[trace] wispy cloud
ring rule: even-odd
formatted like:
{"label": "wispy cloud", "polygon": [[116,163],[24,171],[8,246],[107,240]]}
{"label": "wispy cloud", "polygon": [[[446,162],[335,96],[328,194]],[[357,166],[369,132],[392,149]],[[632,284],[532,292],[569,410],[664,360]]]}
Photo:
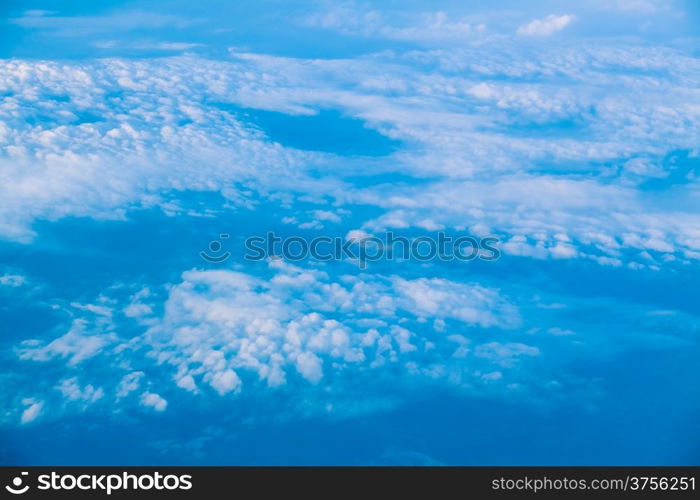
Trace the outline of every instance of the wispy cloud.
{"label": "wispy cloud", "polygon": [[57,16],[47,11],[26,11],[23,16],[9,19],[13,24],[26,29],[46,31],[55,36],[66,37],[75,37],[149,29],[174,28],[183,28],[203,23],[204,19],[190,19],[171,14],[135,10],[114,13],[101,16]]}
{"label": "wispy cloud", "polygon": [[574,16],[569,14],[561,15],[555,15],[553,14],[546,17],[546,18],[534,20],[519,27],[516,34],[527,36],[538,36],[542,37],[551,35],[562,30],[566,27],[574,20]]}

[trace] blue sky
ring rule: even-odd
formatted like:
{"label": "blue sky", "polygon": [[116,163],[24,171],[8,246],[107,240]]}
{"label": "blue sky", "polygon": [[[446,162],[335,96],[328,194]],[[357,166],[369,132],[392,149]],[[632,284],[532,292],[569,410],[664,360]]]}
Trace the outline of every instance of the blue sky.
{"label": "blue sky", "polygon": [[[698,464],[700,457],[700,328],[699,51],[700,10],[694,2],[666,0],[556,1],[378,2],[67,2],[7,1],[0,10],[0,352],[0,462],[7,464]],[[308,236],[398,233],[412,238],[436,233],[499,237],[502,256],[495,262],[379,261],[361,270],[354,261],[247,262],[242,240],[267,233]],[[198,254],[223,233],[230,258],[219,264],[203,261]]]}

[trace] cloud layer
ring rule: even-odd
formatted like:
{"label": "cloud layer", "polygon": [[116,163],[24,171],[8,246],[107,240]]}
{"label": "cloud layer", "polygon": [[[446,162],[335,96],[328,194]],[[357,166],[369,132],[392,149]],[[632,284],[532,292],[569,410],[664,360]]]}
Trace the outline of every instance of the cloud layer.
{"label": "cloud layer", "polygon": [[[501,2],[498,9],[446,2],[436,5],[335,2],[252,15],[222,1],[216,15],[193,3],[176,13],[105,8],[86,16],[69,10],[14,12],[8,22],[37,43],[38,58],[26,45],[13,57],[0,59],[0,255],[0,323],[9,325],[3,339],[2,426],[23,432],[53,424],[82,427],[84,418],[102,422],[168,422],[189,413],[201,415],[204,440],[263,422],[362,418],[442,395],[477,406],[482,401],[540,409],[571,408],[578,418],[639,412],[645,430],[659,420],[645,398],[677,395],[683,402],[694,383],[686,359],[698,350],[697,266],[700,255],[699,190],[700,66],[691,30],[694,12],[675,1],[616,1],[569,5],[564,12],[548,3]],[[204,263],[197,254],[215,234],[230,233],[227,244],[270,229],[291,234],[359,237],[394,229],[409,237],[431,231],[498,237],[502,260],[484,263],[390,261],[359,269],[350,262],[249,263],[236,253],[222,264]],[[694,415],[692,403],[672,407],[679,419]]]}

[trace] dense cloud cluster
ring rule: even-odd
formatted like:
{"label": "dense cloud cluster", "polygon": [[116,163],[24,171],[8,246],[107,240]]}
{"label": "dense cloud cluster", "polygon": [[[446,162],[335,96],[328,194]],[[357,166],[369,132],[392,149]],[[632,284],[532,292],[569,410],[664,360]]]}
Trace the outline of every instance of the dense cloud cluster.
{"label": "dense cloud cluster", "polygon": [[[114,60],[83,63],[4,61],[0,73],[3,154],[2,231],[5,237],[28,241],[34,220],[80,215],[102,218],[126,217],[129,209],[166,203],[162,198],[174,191],[216,191],[239,203],[250,193],[315,197],[343,205],[366,204],[381,207],[386,213],[375,220],[359,221],[364,227],[480,228],[508,239],[505,252],[542,257],[590,257],[607,264],[661,265],[672,260],[697,259],[700,249],[697,214],[689,209],[696,187],[693,149],[699,138],[696,82],[700,67],[696,59],[674,49],[615,46],[545,48],[498,40],[478,48],[383,54],[343,60],[306,60],[233,52],[227,62],[188,56],[146,61]],[[416,184],[402,187],[349,184],[343,179],[366,172],[362,161],[295,149],[271,141],[229,105],[310,116],[321,109],[335,109],[404,144],[394,155],[371,159],[375,171],[414,176]]]}
{"label": "dense cloud cluster", "polygon": [[[153,312],[148,293],[139,292],[121,312],[105,306],[75,304],[71,306],[89,313],[74,321],[69,331],[45,344],[38,340],[25,340],[17,351],[20,358],[29,361],[60,361],[70,370],[94,358],[105,360],[113,367],[108,377],[120,379],[118,386],[106,390],[91,383],[81,386],[78,376],[59,381],[57,388],[69,400],[88,405],[106,396],[117,400],[140,394],[140,403],[163,411],[167,402],[147,384],[169,384],[159,389],[170,393],[175,386],[195,394],[212,390],[220,395],[254,389],[260,383],[269,388],[286,385],[289,379],[314,384],[331,385],[349,377],[373,378],[380,388],[402,385],[416,376],[466,387],[502,378],[502,372],[516,366],[520,357],[539,356],[539,349],[519,342],[468,339],[469,331],[514,330],[522,323],[517,309],[495,289],[434,278],[404,279],[397,276],[365,276],[343,275],[335,282],[323,271],[303,269],[278,262],[271,264],[274,274],[268,281],[235,271],[185,271],[182,282],[171,289],[161,317]],[[119,335],[114,316],[123,313],[144,327],[142,336],[128,338]],[[141,369],[149,371],[148,366],[163,365],[164,378],[149,380],[136,367],[137,351],[145,356]],[[87,377],[105,377],[105,366],[99,362],[97,372],[87,367]]]}

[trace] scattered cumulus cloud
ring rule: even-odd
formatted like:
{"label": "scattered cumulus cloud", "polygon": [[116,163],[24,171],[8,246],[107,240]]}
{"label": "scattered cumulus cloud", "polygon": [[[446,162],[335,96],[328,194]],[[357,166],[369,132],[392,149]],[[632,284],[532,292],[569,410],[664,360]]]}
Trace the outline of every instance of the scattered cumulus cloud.
{"label": "scattered cumulus cloud", "polygon": [[[537,348],[527,349],[525,344],[477,340],[486,330],[517,331],[521,321],[518,311],[497,289],[439,279],[407,279],[396,276],[345,275],[333,280],[325,272],[272,262],[273,276],[266,280],[244,273],[226,270],[214,271],[190,270],[182,275],[182,282],[170,288],[162,314],[155,314],[139,327],[141,334],[120,336],[110,321],[99,315],[76,319],[70,332],[50,342],[24,341],[17,353],[24,362],[60,361],[70,367],[82,364],[84,376],[59,379],[54,385],[65,401],[85,410],[89,405],[105,399],[122,406],[137,397],[139,404],[161,412],[167,409],[166,394],[181,391],[197,398],[207,394],[228,398],[264,394],[287,387],[289,391],[332,390],[342,402],[345,389],[353,391],[355,377],[375,379],[377,390],[387,385],[410,385],[412,380],[451,385],[462,390],[476,390],[475,384],[496,379],[481,376],[494,370],[488,366],[498,366],[504,379],[523,376],[513,369],[537,354]],[[89,375],[97,370],[102,374],[100,383]],[[325,413],[327,398],[314,410]],[[153,364],[160,366],[160,376],[153,378]],[[453,341],[459,331],[460,342]]]}
{"label": "scattered cumulus cloud", "polygon": [[166,410],[167,406],[167,401],[158,394],[149,392],[144,392],[141,396],[140,401],[143,406],[151,408],[158,412],[162,412]]}

